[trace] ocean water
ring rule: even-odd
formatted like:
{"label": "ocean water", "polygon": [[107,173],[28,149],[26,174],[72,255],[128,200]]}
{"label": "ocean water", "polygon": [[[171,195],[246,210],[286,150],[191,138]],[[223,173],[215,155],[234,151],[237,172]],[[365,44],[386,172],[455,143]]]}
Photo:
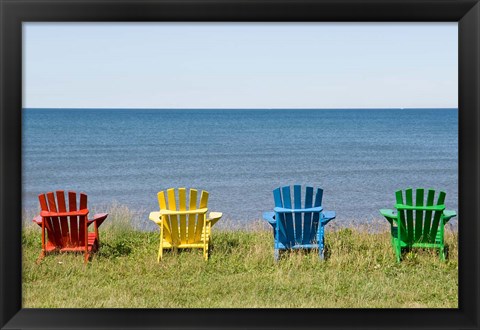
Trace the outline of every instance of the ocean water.
{"label": "ocean water", "polygon": [[156,192],[172,187],[192,187],[210,191],[209,209],[225,214],[218,226],[241,227],[261,218],[262,212],[273,209],[272,190],[278,186],[295,184],[310,185],[324,189],[324,209],[337,211],[337,225],[373,222],[381,218],[379,208],[393,208],[394,192],[399,189],[422,187],[445,190],[447,208],[458,210],[458,109],[452,109],[250,110],[203,110],[79,109],[24,109],[22,113],[23,133],[22,159],[23,209],[38,210],[38,193],[61,189],[87,192],[90,206],[99,212],[113,203],[125,205],[136,212],[134,221],[140,228],[151,229],[157,228],[148,218],[148,212],[158,210]]}

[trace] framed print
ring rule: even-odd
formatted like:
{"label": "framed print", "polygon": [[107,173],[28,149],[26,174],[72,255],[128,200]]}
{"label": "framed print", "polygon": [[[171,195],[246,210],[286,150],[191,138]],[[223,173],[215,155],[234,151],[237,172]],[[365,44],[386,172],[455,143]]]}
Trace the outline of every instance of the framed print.
{"label": "framed print", "polygon": [[478,219],[480,6],[477,1],[290,1],[37,1],[25,2],[1,0],[1,201],[0,205],[1,243],[0,322],[2,329],[87,328],[426,328],[479,329]]}

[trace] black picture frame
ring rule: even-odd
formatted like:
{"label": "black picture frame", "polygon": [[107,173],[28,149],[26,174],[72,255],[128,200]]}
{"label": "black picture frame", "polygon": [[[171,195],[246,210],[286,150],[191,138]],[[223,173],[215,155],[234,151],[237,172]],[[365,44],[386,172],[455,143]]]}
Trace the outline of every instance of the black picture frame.
{"label": "black picture frame", "polygon": [[[261,329],[316,328],[364,328],[368,329],[401,328],[422,329],[426,328],[461,329],[479,329],[479,250],[479,184],[480,154],[479,150],[480,86],[480,6],[478,1],[466,0],[215,0],[110,0],[0,0],[1,28],[1,48],[0,169],[1,173],[0,196],[0,328],[5,329],[32,329],[77,328],[94,329],[115,328],[119,329],[166,328],[180,329],[201,328]],[[194,21],[228,21],[303,22],[307,21],[352,22],[459,22],[459,210],[459,309],[21,309],[21,195],[21,119],[22,97],[22,22],[37,22],[41,21],[56,22],[79,21],[87,22]]]}

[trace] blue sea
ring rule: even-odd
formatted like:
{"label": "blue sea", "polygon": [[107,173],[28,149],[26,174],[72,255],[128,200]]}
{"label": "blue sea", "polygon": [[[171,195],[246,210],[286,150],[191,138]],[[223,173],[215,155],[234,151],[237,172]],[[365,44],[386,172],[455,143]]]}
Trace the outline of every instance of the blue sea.
{"label": "blue sea", "polygon": [[135,212],[134,222],[142,229],[157,228],[148,219],[148,212],[158,210],[156,192],[172,187],[192,187],[210,191],[209,209],[225,214],[218,226],[243,227],[262,217],[262,212],[273,209],[272,190],[278,186],[295,184],[310,185],[324,189],[324,209],[337,211],[337,225],[374,222],[381,218],[378,209],[394,207],[394,191],[411,187],[442,189],[447,193],[446,208],[458,210],[458,109],[407,109],[235,110],[231,109],[219,110],[195,109],[186,110],[98,109],[24,109],[22,113],[23,209],[38,210],[37,194],[58,189],[83,191],[88,194],[90,207],[100,212],[114,204],[124,205]]}

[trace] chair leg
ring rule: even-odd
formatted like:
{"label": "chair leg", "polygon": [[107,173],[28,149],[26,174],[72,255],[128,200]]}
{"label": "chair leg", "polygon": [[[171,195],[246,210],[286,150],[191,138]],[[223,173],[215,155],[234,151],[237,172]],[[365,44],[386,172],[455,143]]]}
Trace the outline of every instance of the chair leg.
{"label": "chair leg", "polygon": [[279,249],[275,249],[274,252],[274,261],[277,262],[278,262],[279,258]]}
{"label": "chair leg", "polygon": [[319,227],[318,237],[317,235],[317,241],[319,245],[319,258],[322,260],[324,260],[324,229],[322,225],[320,229]]}
{"label": "chair leg", "polygon": [[443,245],[441,248],[440,246],[439,252],[439,256],[441,261],[445,261],[446,259],[445,252],[445,248]]}
{"label": "chair leg", "polygon": [[162,260],[163,254],[163,247],[160,243],[160,247],[158,249],[157,263],[160,263],[160,260]]}
{"label": "chair leg", "polygon": [[97,237],[94,241],[93,245],[92,246],[92,252],[97,252],[99,248],[99,242]]}
{"label": "chair leg", "polygon": [[324,245],[323,243],[319,245],[319,258],[322,260],[324,260]]}
{"label": "chair leg", "polygon": [[39,256],[36,261],[37,265],[38,264],[44,259],[46,254],[45,251],[42,250],[39,255]]}
{"label": "chair leg", "polygon": [[398,262],[402,261],[401,260],[401,247],[399,242],[397,242],[397,240],[392,234],[391,243],[393,248],[395,252],[396,260]]}
{"label": "chair leg", "polygon": [[401,261],[401,246],[397,246],[399,245],[395,246],[396,260],[399,264]]}
{"label": "chair leg", "polygon": [[86,252],[84,258],[84,264],[87,264],[90,258],[90,253]]}
{"label": "chair leg", "polygon": [[204,260],[207,261],[208,261],[208,244],[205,248],[204,246]]}

